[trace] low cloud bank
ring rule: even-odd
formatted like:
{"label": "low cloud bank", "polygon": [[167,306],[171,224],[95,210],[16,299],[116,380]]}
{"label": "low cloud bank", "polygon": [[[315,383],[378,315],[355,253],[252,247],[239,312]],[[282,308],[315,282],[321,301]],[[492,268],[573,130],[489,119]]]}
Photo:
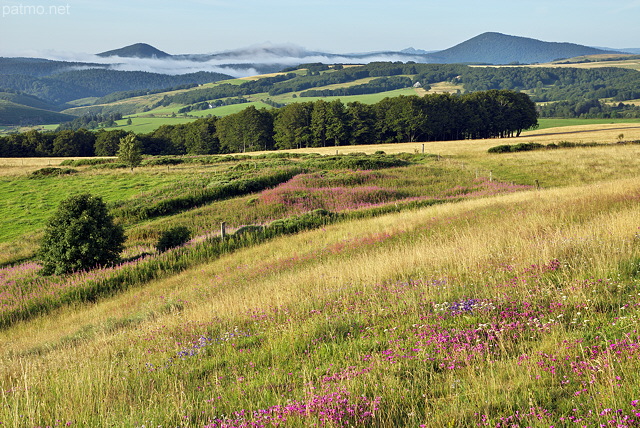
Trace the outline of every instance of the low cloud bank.
{"label": "low cloud bank", "polygon": [[[201,71],[222,73],[237,77],[244,77],[259,74],[266,71],[276,71],[278,66],[286,67],[306,63],[323,63],[360,64],[379,61],[409,61],[424,62],[420,56],[409,55],[400,53],[379,53],[346,55],[311,52],[293,45],[260,45],[237,50],[205,55],[176,55],[170,58],[140,58],[118,57],[101,57],[93,54],[52,51],[33,51],[10,55],[1,52],[1,56],[22,56],[61,61],[86,63],[103,65],[115,70],[128,71],[142,71],[174,75],[192,73]],[[89,65],[81,68],[90,68]]]}

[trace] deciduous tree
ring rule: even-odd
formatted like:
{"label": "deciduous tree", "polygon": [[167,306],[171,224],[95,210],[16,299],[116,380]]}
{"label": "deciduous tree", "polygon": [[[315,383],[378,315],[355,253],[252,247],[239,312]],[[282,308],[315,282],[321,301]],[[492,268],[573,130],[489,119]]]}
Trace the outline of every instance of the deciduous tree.
{"label": "deciduous tree", "polygon": [[43,262],[42,274],[65,274],[97,267],[110,265],[118,261],[125,239],[123,228],[113,223],[113,218],[108,211],[106,205],[101,198],[87,194],[80,194],[69,198],[61,202],[56,212],[48,222],[39,254]]}

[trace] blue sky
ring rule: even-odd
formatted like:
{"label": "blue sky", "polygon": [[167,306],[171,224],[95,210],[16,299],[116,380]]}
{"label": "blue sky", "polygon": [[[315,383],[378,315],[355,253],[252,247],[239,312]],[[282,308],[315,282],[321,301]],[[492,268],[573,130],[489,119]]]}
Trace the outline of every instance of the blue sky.
{"label": "blue sky", "polygon": [[640,0],[595,1],[591,0],[448,0],[444,1],[422,0],[187,0],[178,1],[157,0],[0,0],[0,55],[9,56],[19,55],[34,56],[43,51],[94,53],[117,48],[138,42],[145,42],[172,54],[189,53],[210,53],[265,43],[298,45],[310,49],[338,53],[396,50],[411,47],[428,50],[445,49],[486,31],[492,31],[544,40],[616,48],[640,48]]}

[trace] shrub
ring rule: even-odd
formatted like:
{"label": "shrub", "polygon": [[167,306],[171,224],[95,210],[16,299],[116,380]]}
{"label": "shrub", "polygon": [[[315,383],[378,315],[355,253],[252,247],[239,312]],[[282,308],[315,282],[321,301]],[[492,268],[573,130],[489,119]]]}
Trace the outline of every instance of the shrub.
{"label": "shrub", "polygon": [[154,158],[150,158],[143,161],[141,165],[148,166],[157,166],[176,165],[184,163],[183,159],[172,157],[158,157]]}
{"label": "shrub", "polygon": [[64,166],[72,166],[76,167],[83,166],[92,166],[106,164],[115,162],[115,159],[111,158],[90,158],[88,159],[69,159],[64,161],[59,165]]}
{"label": "shrub", "polygon": [[31,173],[31,178],[41,178],[53,176],[67,175],[77,173],[77,170],[70,168],[45,167],[37,170]]}
{"label": "shrub", "polygon": [[536,150],[544,148],[543,144],[528,142],[530,143],[520,143],[515,145],[511,147],[511,151],[513,152],[530,151]]}
{"label": "shrub", "polygon": [[86,194],[81,194],[69,198],[61,202],[56,212],[49,221],[47,225],[39,254],[43,262],[42,274],[65,274],[112,264],[119,260],[120,253],[124,248],[123,244],[125,240],[124,232],[122,227],[113,223],[113,219],[101,198]]}
{"label": "shrub", "polygon": [[191,232],[187,227],[183,226],[176,226],[172,228],[164,231],[161,235],[156,246],[157,252],[164,252],[172,248],[180,246],[186,243],[191,237]]}

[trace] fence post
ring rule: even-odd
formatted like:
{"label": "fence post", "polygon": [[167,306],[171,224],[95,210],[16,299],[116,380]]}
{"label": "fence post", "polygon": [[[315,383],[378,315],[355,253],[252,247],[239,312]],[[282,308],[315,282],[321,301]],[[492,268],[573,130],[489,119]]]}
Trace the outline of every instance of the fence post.
{"label": "fence post", "polygon": [[220,228],[221,234],[221,240],[225,241],[224,240],[226,236],[226,222],[222,222],[221,225],[221,230]]}

